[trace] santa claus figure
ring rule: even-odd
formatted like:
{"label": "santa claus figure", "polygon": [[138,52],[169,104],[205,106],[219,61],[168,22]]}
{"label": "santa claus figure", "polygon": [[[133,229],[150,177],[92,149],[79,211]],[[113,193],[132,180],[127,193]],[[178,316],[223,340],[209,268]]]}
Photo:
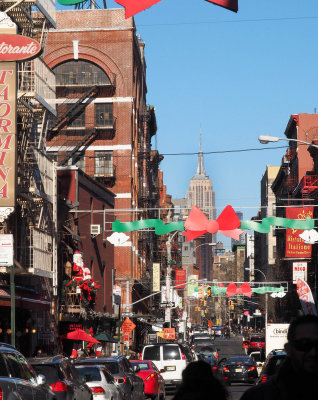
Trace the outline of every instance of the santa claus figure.
{"label": "santa claus figure", "polygon": [[84,273],[85,267],[83,261],[82,255],[79,251],[75,251],[73,255],[73,271],[75,275],[74,278],[74,280],[78,282],[83,280]]}

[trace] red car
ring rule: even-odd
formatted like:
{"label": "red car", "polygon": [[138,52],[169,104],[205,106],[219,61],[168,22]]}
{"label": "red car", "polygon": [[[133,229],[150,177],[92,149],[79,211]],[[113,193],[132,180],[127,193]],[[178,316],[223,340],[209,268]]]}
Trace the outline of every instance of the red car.
{"label": "red car", "polygon": [[254,351],[261,351],[265,346],[265,338],[261,336],[251,336],[248,346],[248,354],[249,354]]}
{"label": "red car", "polygon": [[154,399],[165,399],[165,385],[164,380],[160,373],[160,372],[152,361],[144,360],[129,360],[135,370],[137,375],[142,378],[144,382],[144,386],[145,396]]}

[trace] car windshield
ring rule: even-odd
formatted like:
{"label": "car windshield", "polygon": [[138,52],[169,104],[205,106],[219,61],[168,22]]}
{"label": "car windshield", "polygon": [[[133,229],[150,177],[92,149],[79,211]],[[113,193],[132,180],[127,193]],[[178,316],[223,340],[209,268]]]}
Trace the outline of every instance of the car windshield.
{"label": "car windshield", "polygon": [[48,384],[51,384],[55,382],[60,381],[65,379],[65,377],[60,369],[58,365],[47,365],[41,364],[43,365],[32,365],[33,369],[35,370],[37,374],[41,374],[44,375]]}
{"label": "car windshield", "polygon": [[140,367],[140,370],[148,370],[150,368],[148,364],[149,363],[141,362],[134,362],[133,361],[132,366],[136,366],[136,365]]}
{"label": "car windshield", "polygon": [[254,353],[249,355],[251,355],[251,357],[253,357],[255,361],[262,361],[261,353]]}
{"label": "car windshield", "polygon": [[203,353],[210,353],[214,352],[214,351],[213,347],[205,346],[204,346],[200,348],[200,352]]}
{"label": "car windshield", "polygon": [[250,341],[251,342],[263,342],[266,340],[262,337],[252,337]]}
{"label": "car windshield", "polygon": [[252,361],[250,357],[232,357],[228,359],[226,364],[229,365],[238,365],[236,364],[247,365],[252,364]]}
{"label": "car windshield", "polygon": [[101,381],[102,380],[99,368],[92,366],[76,366],[76,369],[80,375],[84,378],[86,382],[99,381]]}

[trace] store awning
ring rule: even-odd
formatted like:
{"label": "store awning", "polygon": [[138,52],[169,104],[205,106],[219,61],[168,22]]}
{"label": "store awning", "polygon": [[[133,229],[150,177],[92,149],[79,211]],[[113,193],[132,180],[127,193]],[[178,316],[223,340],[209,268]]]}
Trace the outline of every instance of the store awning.
{"label": "store awning", "polygon": [[[15,304],[16,308],[29,309],[35,311],[49,311],[51,303],[46,299],[36,294],[28,293],[27,295],[23,290],[16,289],[15,298]],[[4,288],[0,288],[0,306],[11,307],[11,300],[10,291]]]}

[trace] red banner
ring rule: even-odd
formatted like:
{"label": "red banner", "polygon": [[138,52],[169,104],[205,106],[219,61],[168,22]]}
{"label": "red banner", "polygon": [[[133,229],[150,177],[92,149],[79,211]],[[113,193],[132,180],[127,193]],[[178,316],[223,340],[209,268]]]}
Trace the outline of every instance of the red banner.
{"label": "red banner", "polygon": [[205,0],[207,1],[220,6],[222,7],[230,10],[236,12],[238,11],[238,0]]}
{"label": "red banner", "polygon": [[[176,290],[183,289],[185,288],[186,278],[186,270],[178,269],[179,270],[175,270],[175,275],[176,281],[175,285],[177,286],[176,289]],[[183,286],[178,286],[178,285],[182,285]]]}
{"label": "red banner", "polygon": [[[310,244],[306,244],[299,236],[303,231],[294,229],[286,229],[286,248],[285,257],[296,258],[311,258],[311,251],[312,247]],[[309,217],[313,218],[313,207],[307,207],[303,208],[295,207],[286,208],[286,218],[295,219],[305,219]]]}

